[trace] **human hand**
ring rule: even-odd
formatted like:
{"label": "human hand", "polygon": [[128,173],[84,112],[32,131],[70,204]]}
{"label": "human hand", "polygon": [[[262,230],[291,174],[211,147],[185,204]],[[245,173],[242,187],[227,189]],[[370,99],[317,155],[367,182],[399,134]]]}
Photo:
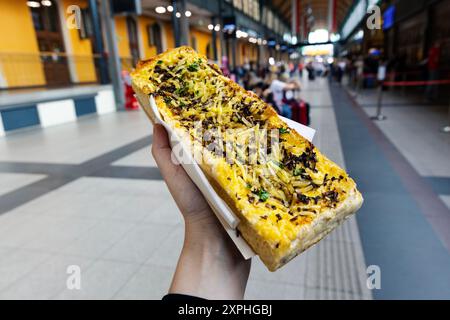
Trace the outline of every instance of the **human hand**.
{"label": "human hand", "polygon": [[183,247],[169,292],[193,295],[210,299],[243,299],[250,268],[250,260],[245,260],[230,239],[199,190],[186,173],[181,165],[173,163],[171,156],[171,150],[167,133],[163,126],[156,124],[153,130],[153,136],[152,153],[169,190],[182,214],[185,222],[185,237]]}

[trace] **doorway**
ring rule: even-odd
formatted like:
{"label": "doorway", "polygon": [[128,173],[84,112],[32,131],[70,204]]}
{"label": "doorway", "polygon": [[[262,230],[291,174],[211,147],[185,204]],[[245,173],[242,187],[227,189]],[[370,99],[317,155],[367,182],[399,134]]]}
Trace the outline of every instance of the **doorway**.
{"label": "doorway", "polygon": [[137,29],[137,25],[135,19],[132,17],[128,16],[126,20],[127,22],[127,27],[129,43],[132,62],[134,68],[137,64],[139,60],[140,56],[139,51],[139,47]]}
{"label": "doorway", "polygon": [[62,86],[71,84],[70,75],[67,62],[67,57],[65,54],[65,50],[60,22],[57,5],[53,0],[51,6],[42,6],[35,8],[30,8],[36,35],[47,86]]}
{"label": "doorway", "polygon": [[149,44],[151,46],[155,46],[156,48],[156,53],[158,54],[162,53],[163,49],[162,42],[162,32],[160,24],[156,22],[148,26]]}

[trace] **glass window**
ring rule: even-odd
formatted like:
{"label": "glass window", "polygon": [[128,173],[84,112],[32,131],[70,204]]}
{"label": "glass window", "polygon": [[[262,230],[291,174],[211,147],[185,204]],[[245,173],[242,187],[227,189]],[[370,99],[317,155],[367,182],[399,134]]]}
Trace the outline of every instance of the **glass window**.
{"label": "glass window", "polygon": [[240,10],[242,9],[242,0],[233,0],[233,3],[234,7]]}
{"label": "glass window", "polygon": [[162,52],[162,31],[160,26],[157,22],[147,26],[148,38],[149,42],[148,43],[149,46],[155,46],[158,54]]}
{"label": "glass window", "polygon": [[243,8],[242,8],[244,13],[248,14],[249,0],[243,0]]}
{"label": "glass window", "polygon": [[48,7],[30,8],[35,29],[39,31],[59,32],[58,22],[59,23],[57,10],[55,5]]}
{"label": "glass window", "polygon": [[259,10],[260,12],[259,2],[256,0],[254,2],[254,16],[255,20],[260,21],[260,14]]}
{"label": "glass window", "polygon": [[267,22],[267,26],[271,29],[273,28],[273,16],[272,11],[268,10]]}
{"label": "glass window", "polygon": [[36,10],[34,8],[31,10],[33,22],[35,30],[41,31],[44,30],[42,19],[42,15],[41,15],[40,11]]}
{"label": "glass window", "polygon": [[262,11],[261,22],[265,25],[267,25],[266,12],[266,8],[267,7],[263,6]]}

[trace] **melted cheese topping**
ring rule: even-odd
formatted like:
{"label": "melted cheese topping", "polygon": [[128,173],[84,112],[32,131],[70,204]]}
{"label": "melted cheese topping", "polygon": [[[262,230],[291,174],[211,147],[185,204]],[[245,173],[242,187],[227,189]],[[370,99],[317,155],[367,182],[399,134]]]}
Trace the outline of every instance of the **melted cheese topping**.
{"label": "melted cheese topping", "polygon": [[179,130],[183,130],[202,150],[203,156],[211,162],[215,172],[211,173],[233,201],[244,217],[252,224],[259,234],[276,248],[288,249],[302,227],[310,223],[323,212],[339,205],[355,185],[343,170],[325,157],[308,141],[292,130],[275,114],[273,109],[257,97],[223,76],[216,65],[208,65],[206,58],[195,53],[191,48],[181,47],[159,56],[133,74],[133,79],[146,93],[154,95],[164,119],[176,124]]}

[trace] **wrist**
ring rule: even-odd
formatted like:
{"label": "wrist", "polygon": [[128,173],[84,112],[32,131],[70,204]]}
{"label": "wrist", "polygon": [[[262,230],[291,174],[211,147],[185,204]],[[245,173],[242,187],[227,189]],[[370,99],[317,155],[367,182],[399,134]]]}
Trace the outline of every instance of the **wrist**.
{"label": "wrist", "polygon": [[216,217],[212,217],[212,219],[207,219],[200,221],[195,221],[185,220],[185,236],[184,241],[185,245],[193,245],[195,244],[204,247],[220,246],[225,245],[229,238],[225,230]]}
{"label": "wrist", "polygon": [[183,293],[210,299],[239,299],[243,298],[245,288],[250,268],[250,261],[246,261],[239,252],[230,238],[223,228],[218,220],[210,220],[212,221],[201,223],[197,222],[192,224],[186,221],[185,238],[183,247],[170,291],[172,293]]}
{"label": "wrist", "polygon": [[250,262],[243,259],[239,252],[230,254],[227,246],[222,243],[213,241],[203,241],[195,243],[187,242],[184,244],[169,293],[181,293],[208,299],[243,299],[250,269]]}

